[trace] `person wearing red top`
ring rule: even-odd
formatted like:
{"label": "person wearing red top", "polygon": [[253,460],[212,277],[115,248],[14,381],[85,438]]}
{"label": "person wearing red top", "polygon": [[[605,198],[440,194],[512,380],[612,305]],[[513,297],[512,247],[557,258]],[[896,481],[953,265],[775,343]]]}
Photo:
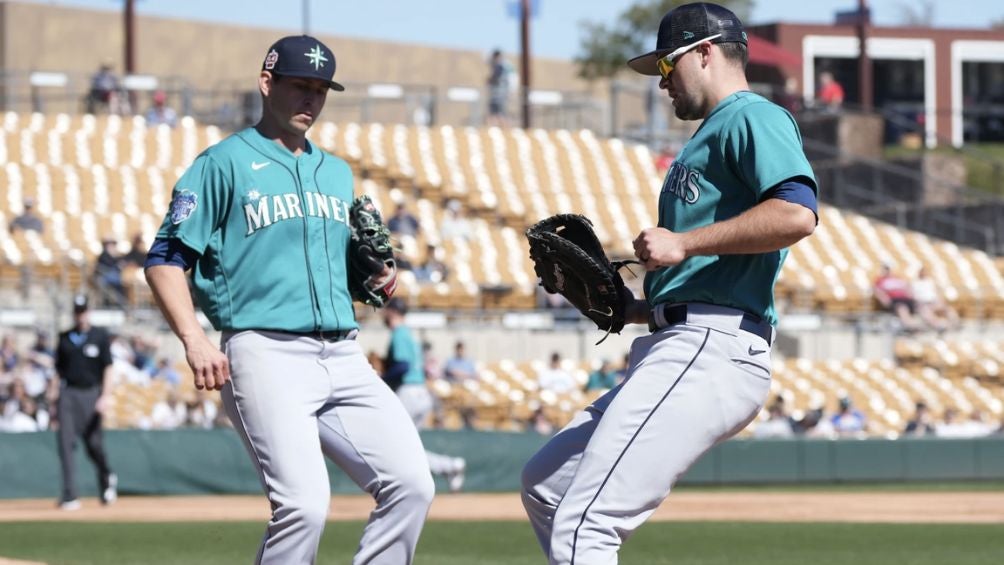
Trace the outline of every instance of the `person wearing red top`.
{"label": "person wearing red top", "polygon": [[876,300],[883,309],[897,315],[904,329],[913,331],[919,328],[915,317],[916,309],[916,303],[913,296],[910,284],[907,280],[892,274],[889,264],[883,264],[879,276],[874,283],[873,293]]}
{"label": "person wearing red top", "polygon": [[844,100],[844,91],[841,85],[835,81],[833,74],[829,72],[824,72],[820,74],[820,87],[818,95],[819,102],[824,106],[831,109],[838,109],[842,104]]}

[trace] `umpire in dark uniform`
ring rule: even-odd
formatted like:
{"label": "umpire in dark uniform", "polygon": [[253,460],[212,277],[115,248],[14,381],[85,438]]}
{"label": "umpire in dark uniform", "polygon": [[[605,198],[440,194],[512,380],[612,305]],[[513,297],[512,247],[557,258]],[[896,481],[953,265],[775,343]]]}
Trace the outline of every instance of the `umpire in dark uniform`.
{"label": "umpire in dark uniform", "polygon": [[59,424],[57,436],[63,483],[59,507],[65,510],[76,510],[81,506],[77,493],[74,452],[78,438],[83,437],[87,454],[97,468],[101,503],[106,505],[114,502],[117,497],[117,478],[109,467],[102,440],[102,413],[107,405],[108,383],[112,362],[109,334],[104,330],[90,326],[87,298],[81,295],[74,299],[74,328],[60,334],[55,357],[55,366],[61,382],[57,413]]}

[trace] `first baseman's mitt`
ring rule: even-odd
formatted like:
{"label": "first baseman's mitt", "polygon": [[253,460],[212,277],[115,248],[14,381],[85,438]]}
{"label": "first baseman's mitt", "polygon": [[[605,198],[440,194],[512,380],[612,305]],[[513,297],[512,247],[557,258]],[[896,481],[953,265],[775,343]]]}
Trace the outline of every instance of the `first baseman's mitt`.
{"label": "first baseman's mitt", "polygon": [[348,286],[351,297],[355,300],[378,308],[384,306],[394,293],[397,281],[397,272],[389,230],[383,223],[379,212],[368,196],[361,196],[354,201],[350,208],[350,225],[352,232],[349,244],[348,257]]}
{"label": "first baseman's mitt", "polygon": [[601,329],[607,332],[601,342],[612,332],[619,333],[625,324],[625,312],[624,281],[617,270],[632,261],[612,262],[608,259],[587,217],[575,214],[560,214],[545,219],[528,228],[525,232],[530,244],[530,256],[541,285],[547,292],[560,294]]}

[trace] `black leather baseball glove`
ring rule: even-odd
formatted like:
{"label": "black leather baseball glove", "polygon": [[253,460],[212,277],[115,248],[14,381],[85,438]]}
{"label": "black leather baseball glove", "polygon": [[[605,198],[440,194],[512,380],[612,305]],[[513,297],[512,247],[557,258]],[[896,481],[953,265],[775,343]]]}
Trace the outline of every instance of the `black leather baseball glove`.
{"label": "black leather baseball glove", "polygon": [[351,297],[355,300],[378,308],[384,306],[396,290],[397,272],[389,230],[383,223],[379,212],[368,196],[362,196],[355,199],[350,208],[350,226],[352,231],[348,253],[348,287]]}
{"label": "black leather baseball glove", "polygon": [[531,258],[541,286],[549,293],[562,295],[577,309],[607,333],[598,343],[602,342],[611,333],[619,333],[625,325],[625,304],[624,282],[618,271],[624,265],[635,261],[610,262],[593,229],[591,221],[582,215],[572,214],[560,214],[545,219],[528,228],[525,233],[529,241]]}

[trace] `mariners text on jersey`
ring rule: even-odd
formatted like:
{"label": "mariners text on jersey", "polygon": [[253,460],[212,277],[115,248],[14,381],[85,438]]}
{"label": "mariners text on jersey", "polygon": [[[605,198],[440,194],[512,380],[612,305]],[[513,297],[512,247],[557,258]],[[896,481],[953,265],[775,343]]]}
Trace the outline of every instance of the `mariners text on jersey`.
{"label": "mariners text on jersey", "polygon": [[255,189],[247,194],[248,202],[244,204],[244,210],[248,236],[275,223],[292,218],[315,217],[334,220],[349,225],[349,204],[333,196],[314,192],[304,192],[304,198],[302,202],[299,194],[291,193],[272,195],[259,195]]}
{"label": "mariners text on jersey", "polygon": [[668,192],[675,195],[688,204],[695,204],[699,199],[701,194],[700,183],[700,172],[696,171],[691,171],[678,160],[672,164],[663,186],[662,192]]}

